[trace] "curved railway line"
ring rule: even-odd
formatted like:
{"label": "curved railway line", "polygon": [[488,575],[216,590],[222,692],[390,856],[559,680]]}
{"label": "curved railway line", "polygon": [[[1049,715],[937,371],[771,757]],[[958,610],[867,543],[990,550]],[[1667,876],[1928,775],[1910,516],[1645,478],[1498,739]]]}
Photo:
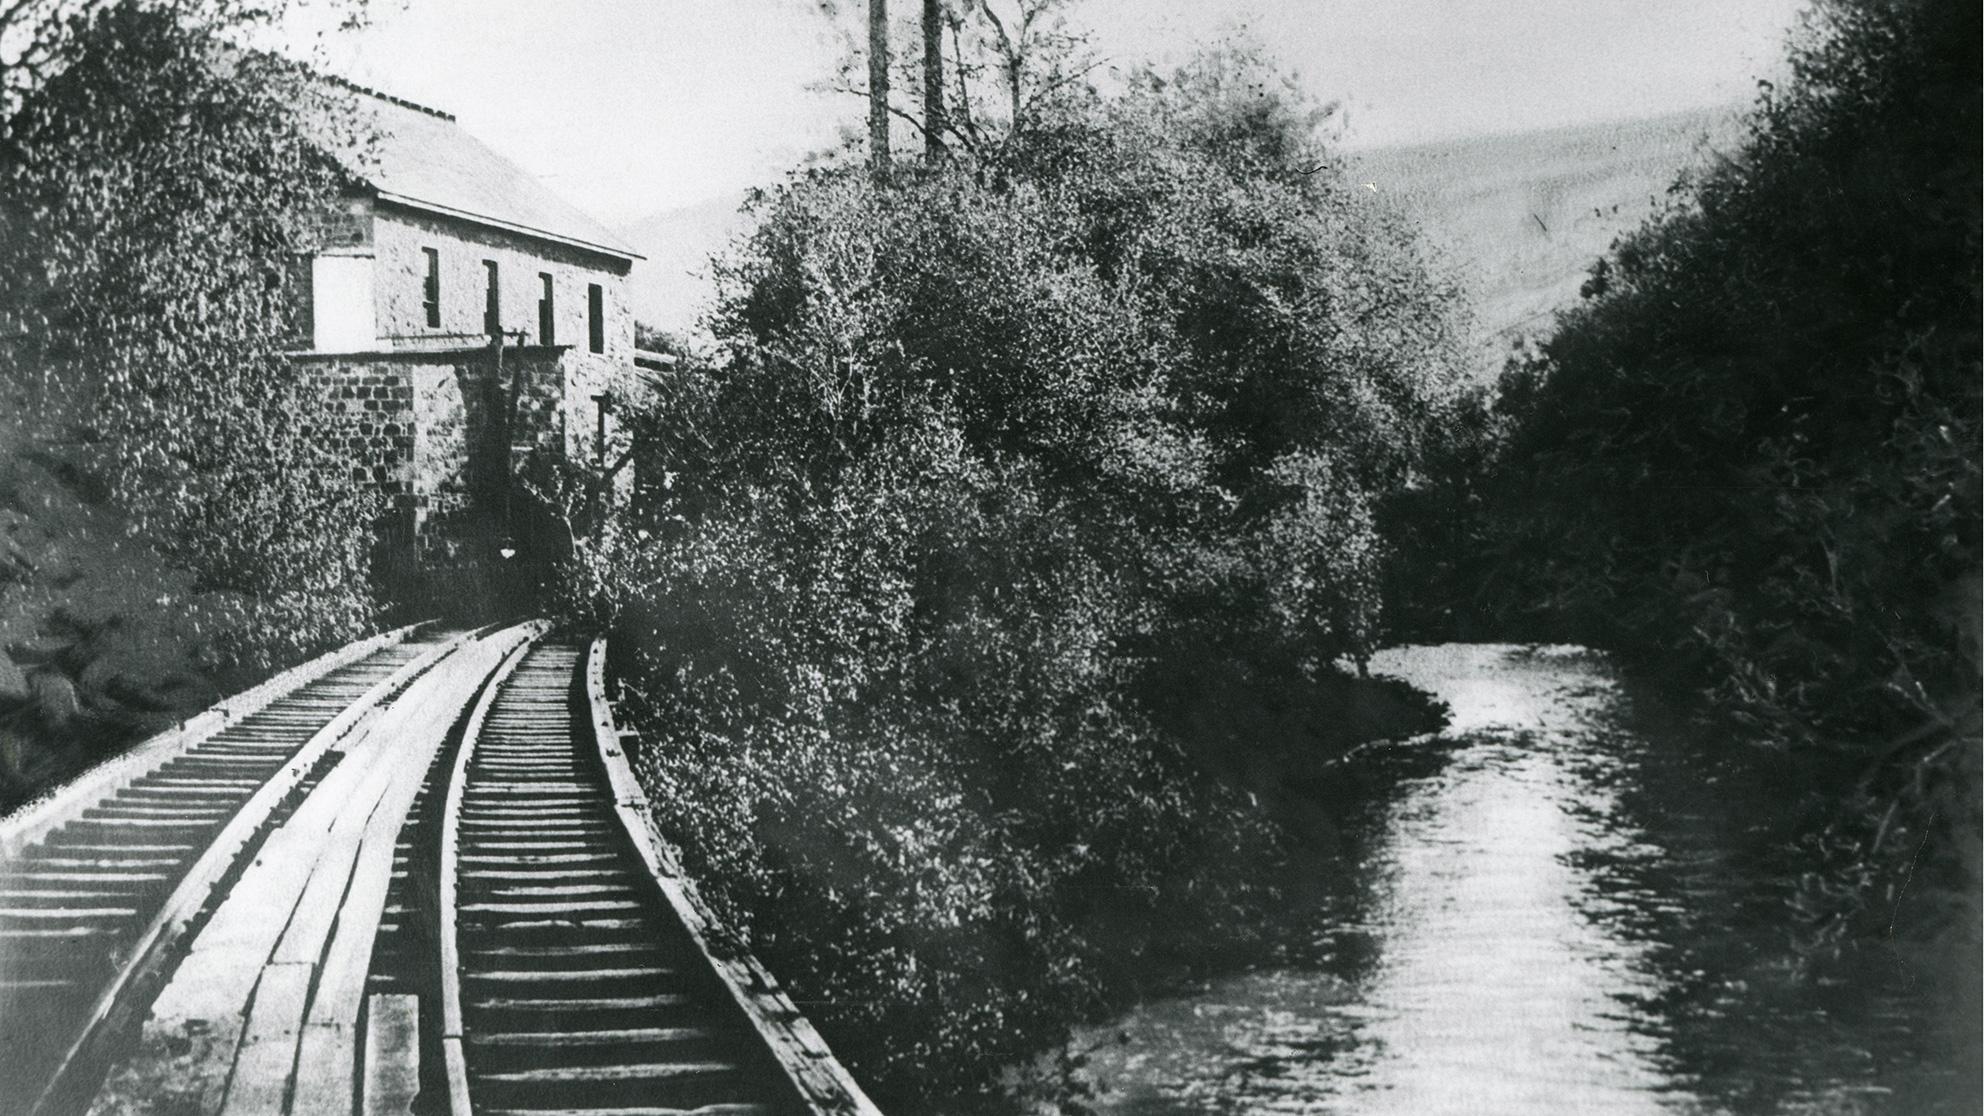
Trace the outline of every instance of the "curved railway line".
{"label": "curved railway line", "polygon": [[470,633],[402,629],[305,664],[158,737],[0,822],[0,1116],[173,1112],[613,1116],[877,1113],[769,975],[716,925],[650,820],[604,692],[604,643],[561,643],[536,624]]}

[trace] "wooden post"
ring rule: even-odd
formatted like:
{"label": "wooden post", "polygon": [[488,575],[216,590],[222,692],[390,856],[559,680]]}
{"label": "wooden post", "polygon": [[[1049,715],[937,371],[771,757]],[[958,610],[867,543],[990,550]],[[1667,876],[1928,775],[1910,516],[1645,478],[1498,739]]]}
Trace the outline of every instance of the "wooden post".
{"label": "wooden post", "polygon": [[[500,420],[500,464],[496,480],[501,486],[500,522],[506,546],[516,546],[518,537],[514,517],[514,492],[517,482],[517,433],[522,424],[519,415],[524,385],[525,364],[519,363],[511,373]],[[500,331],[491,335],[494,357],[494,384],[500,392],[503,384],[505,337]]]}

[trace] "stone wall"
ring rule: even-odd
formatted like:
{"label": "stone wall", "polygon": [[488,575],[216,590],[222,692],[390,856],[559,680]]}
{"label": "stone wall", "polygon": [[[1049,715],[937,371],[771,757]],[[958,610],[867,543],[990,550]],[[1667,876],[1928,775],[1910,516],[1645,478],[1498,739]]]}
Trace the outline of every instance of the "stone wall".
{"label": "stone wall", "polygon": [[[483,335],[486,285],[485,259],[497,262],[502,328],[525,333],[531,345],[540,345],[538,306],[544,273],[553,276],[554,342],[565,349],[563,399],[565,450],[575,457],[594,453],[595,394],[618,390],[621,371],[633,365],[634,322],[626,291],[627,261],[581,249],[436,216],[388,202],[379,202],[371,224],[377,330],[384,348],[449,348]],[[425,314],[425,248],[437,251],[440,277],[440,325],[429,328]],[[588,343],[588,287],[594,283],[603,289],[604,352],[590,353]]]}
{"label": "stone wall", "polygon": [[[356,197],[332,216],[340,236],[325,238],[326,250],[363,261],[370,284],[362,299],[373,315],[364,341],[338,334],[331,344],[308,312],[302,315],[299,360],[309,363],[336,415],[325,442],[388,499],[379,529],[386,564],[382,578],[400,595],[474,584],[511,588],[527,580],[520,560],[492,572],[489,565],[503,548],[544,561],[563,533],[515,492],[511,478],[522,476],[533,453],[589,461],[599,454],[599,395],[625,398],[634,362],[634,322],[626,295],[627,259],[527,234],[438,215],[391,201]],[[497,264],[504,347],[499,352],[485,340],[486,260]],[[541,344],[539,310],[545,274],[552,278],[554,345]],[[302,260],[298,287],[314,309],[324,257]],[[589,286],[602,289],[602,352],[590,352]],[[438,322],[430,327],[426,308],[428,250],[439,264]],[[623,442],[609,422],[609,447]],[[483,572],[476,577],[451,577],[472,567]]]}
{"label": "stone wall", "polygon": [[330,402],[334,427],[322,434],[327,445],[347,462],[355,480],[369,480],[397,505],[412,492],[412,466],[415,438],[413,423],[413,387],[407,368],[390,361],[368,361],[356,358],[311,360],[308,378]]}
{"label": "stone wall", "polygon": [[[323,434],[327,445],[349,462],[355,476],[370,480],[388,500],[379,535],[395,562],[433,572],[486,559],[515,525],[506,522],[508,480],[536,453],[562,454],[568,441],[565,401],[569,354],[560,347],[507,347],[499,353],[487,345],[443,350],[299,355],[333,404],[335,426]],[[504,427],[515,391],[515,423],[505,446]]]}

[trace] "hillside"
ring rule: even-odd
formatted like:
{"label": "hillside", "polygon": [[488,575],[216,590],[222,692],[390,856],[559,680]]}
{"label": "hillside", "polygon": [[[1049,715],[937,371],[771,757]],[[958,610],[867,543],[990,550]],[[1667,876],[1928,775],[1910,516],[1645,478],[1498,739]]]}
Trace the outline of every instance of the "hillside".
{"label": "hillside", "polygon": [[[1516,336],[1548,326],[1548,313],[1574,300],[1589,266],[1619,234],[1640,223],[1682,170],[1708,157],[1734,133],[1735,107],[1621,122],[1356,152],[1347,157],[1348,177],[1398,199],[1424,221],[1435,242],[1453,261],[1474,298],[1487,369],[1499,366],[1500,355]],[[709,291],[708,262],[744,226],[742,191],[658,214],[615,230],[648,257],[634,271],[631,294],[638,319],[677,333],[692,327]]]}
{"label": "hillside", "polygon": [[1435,244],[1448,253],[1473,297],[1487,372],[1499,365],[1501,354],[1519,337],[1548,329],[1550,312],[1574,302],[1589,267],[1617,237],[1643,221],[1682,170],[1714,157],[1736,133],[1737,107],[1629,121],[1360,152],[1348,157],[1349,178],[1400,200],[1422,219]]}
{"label": "hillside", "polygon": [[742,191],[714,197],[691,206],[661,212],[634,224],[615,230],[648,258],[635,266],[630,282],[630,295],[638,321],[678,334],[692,327],[710,290],[708,262],[744,224],[740,208],[747,197]]}

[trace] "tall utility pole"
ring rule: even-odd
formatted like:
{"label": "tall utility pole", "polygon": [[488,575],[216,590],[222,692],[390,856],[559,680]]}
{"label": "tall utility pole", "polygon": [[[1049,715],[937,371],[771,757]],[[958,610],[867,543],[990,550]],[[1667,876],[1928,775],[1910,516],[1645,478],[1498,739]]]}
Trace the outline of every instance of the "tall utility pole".
{"label": "tall utility pole", "polygon": [[868,0],[869,32],[868,66],[869,74],[869,130],[871,165],[877,177],[886,177],[891,163],[889,129],[890,56],[888,40],[888,21],[886,0]]}
{"label": "tall utility pole", "polygon": [[935,163],[944,156],[945,113],[943,85],[941,0],[922,0],[924,144],[926,161]]}

